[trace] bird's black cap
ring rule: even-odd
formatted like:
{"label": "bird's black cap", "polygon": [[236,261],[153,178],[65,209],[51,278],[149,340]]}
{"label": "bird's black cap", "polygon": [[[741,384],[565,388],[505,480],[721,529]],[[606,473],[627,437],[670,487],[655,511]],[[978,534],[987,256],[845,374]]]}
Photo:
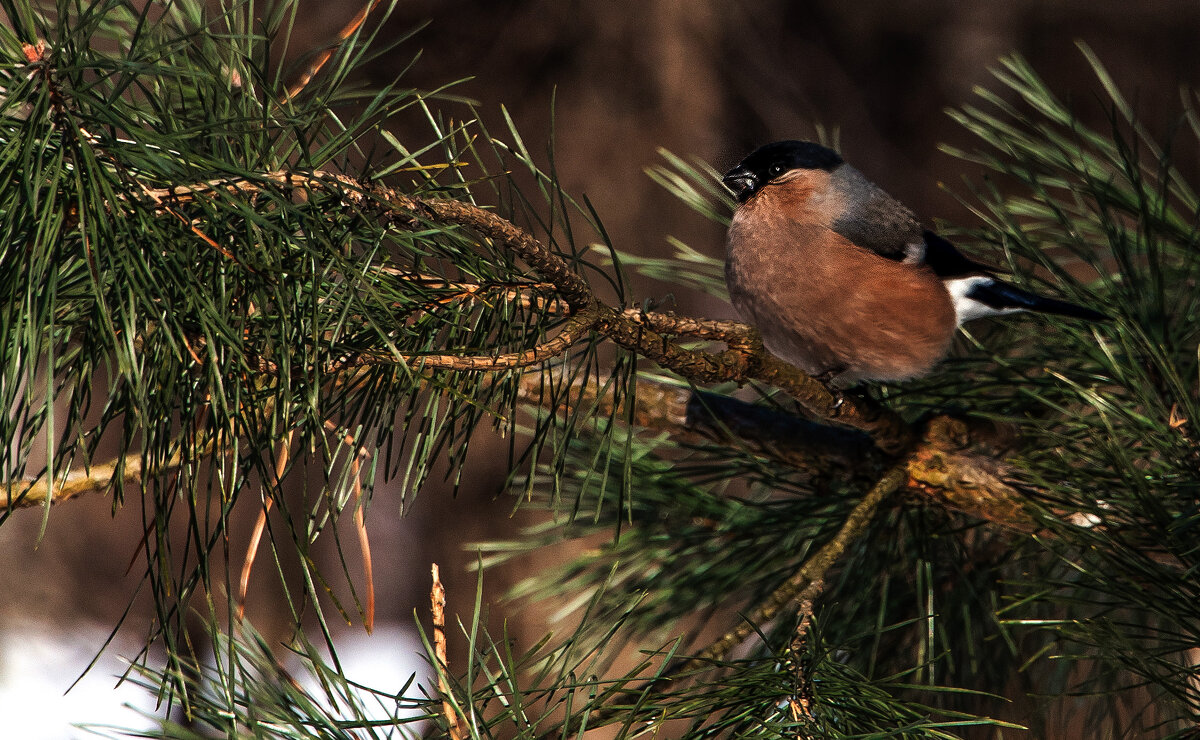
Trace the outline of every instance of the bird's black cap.
{"label": "bird's black cap", "polygon": [[738,202],[745,202],[769,181],[786,172],[797,169],[818,169],[831,171],[843,163],[843,159],[837,152],[813,142],[786,140],[772,143],[762,146],[742,160],[740,164],[724,175],[723,181],[736,195]]}

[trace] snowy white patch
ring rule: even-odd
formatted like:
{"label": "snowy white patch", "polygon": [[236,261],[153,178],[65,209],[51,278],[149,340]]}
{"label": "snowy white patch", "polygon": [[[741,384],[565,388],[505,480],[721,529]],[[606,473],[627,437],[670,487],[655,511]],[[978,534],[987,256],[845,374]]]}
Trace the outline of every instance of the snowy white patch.
{"label": "snowy white patch", "polygon": [[26,740],[72,740],[97,737],[79,726],[151,731],[158,726],[153,716],[163,711],[156,708],[154,695],[136,683],[126,682],[117,687],[117,677],[126,671],[129,663],[120,656],[136,656],[139,646],[117,638],[107,649],[96,664],[71,690],[66,691],[88,665],[108,636],[109,630],[99,625],[71,625],[71,629],[58,631],[40,625],[19,622],[7,624],[5,632],[0,632],[0,723],[4,737]]}
{"label": "snowy white patch", "polygon": [[[409,698],[422,696],[419,684],[430,686],[434,680],[429,664],[421,657],[426,653],[414,629],[398,624],[378,624],[370,636],[361,630],[346,630],[335,635],[334,640],[339,662],[346,677],[353,682],[382,693],[353,689],[354,699],[367,719],[381,722],[420,715],[420,711],[398,705],[394,699],[385,695],[399,693],[416,673],[417,679],[408,686],[406,693]],[[315,677],[303,664],[302,659],[293,654],[289,660],[288,668],[311,697],[322,703],[332,715],[350,718],[355,714],[343,705],[340,697],[331,704],[328,696]],[[418,736],[425,728],[425,722],[405,724],[392,736],[398,738]],[[322,658],[329,659],[327,650],[321,649]],[[390,736],[380,728],[381,737]]]}

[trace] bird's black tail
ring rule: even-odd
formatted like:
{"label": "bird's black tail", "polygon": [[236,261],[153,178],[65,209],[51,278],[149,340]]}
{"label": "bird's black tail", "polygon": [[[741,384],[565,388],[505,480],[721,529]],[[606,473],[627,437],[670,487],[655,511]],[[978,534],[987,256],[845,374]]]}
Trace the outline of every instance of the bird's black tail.
{"label": "bird's black tail", "polygon": [[1034,294],[997,279],[993,279],[990,283],[981,283],[972,287],[967,296],[996,310],[1015,309],[1061,315],[1091,321],[1103,321],[1111,319],[1106,314],[1068,302]]}

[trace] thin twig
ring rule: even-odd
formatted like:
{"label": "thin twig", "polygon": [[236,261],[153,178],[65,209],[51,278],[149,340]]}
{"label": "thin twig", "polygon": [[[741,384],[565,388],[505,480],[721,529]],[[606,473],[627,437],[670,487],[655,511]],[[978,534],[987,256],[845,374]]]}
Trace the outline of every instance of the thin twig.
{"label": "thin twig", "polygon": [[638,309],[626,309],[622,315],[634,323],[648,327],[665,336],[683,336],[724,342],[734,346],[739,346],[753,340],[754,334],[753,328],[743,323],[732,321],[703,319],[685,316],[679,316],[673,313],[645,312]]}
{"label": "thin twig", "polygon": [[445,676],[448,672],[447,643],[445,631],[445,614],[446,594],[445,589],[440,580],[439,566],[434,562],[431,566],[432,581],[431,598],[431,609],[434,631],[435,658],[438,662],[439,683],[439,691],[442,697],[442,706],[452,740],[463,740],[464,732],[457,712],[450,699],[450,689]]}
{"label": "thin twig", "polygon": [[[52,506],[84,494],[108,490],[116,483],[123,485],[135,483],[142,479],[142,457],[134,454],[99,465],[92,465],[85,469],[71,471],[61,483],[53,483],[43,478],[35,482],[18,482],[0,483],[6,494],[5,508],[10,509],[35,507],[43,505],[48,497]],[[123,462],[122,473],[119,481],[114,481],[118,464]]]}
{"label": "thin twig", "polygon": [[[468,356],[444,354],[399,355],[399,360],[417,369],[442,369],[468,371],[492,371],[528,367],[562,355],[571,347],[583,339],[598,321],[598,312],[594,310],[584,310],[565,322],[555,337],[526,350],[495,355]],[[376,365],[395,365],[398,356],[389,355],[359,354],[334,363],[326,372],[333,373],[352,368]]]}
{"label": "thin twig", "polygon": [[686,663],[680,672],[695,670],[712,661],[723,660],[731,650],[746,640],[757,628],[773,619],[784,606],[795,601],[813,601],[823,589],[824,577],[852,541],[863,533],[882,501],[905,482],[907,475],[906,464],[900,464],[893,467],[873,486],[848,515],[838,532],[798,569],[793,575],[735,627]]}
{"label": "thin twig", "polygon": [[[657,675],[635,688],[621,691],[606,701],[605,706],[592,711],[588,716],[589,725],[597,726],[627,710],[647,693],[656,687],[725,659],[732,650],[741,644],[761,626],[775,618],[782,609],[790,603],[810,604],[823,590],[824,578],[851,542],[863,533],[883,500],[906,481],[906,464],[897,464],[885,473],[850,512],[837,533],[803,564],[793,575],[735,627],[694,657],[677,659],[668,665]],[[548,735],[540,740],[550,740]]]}
{"label": "thin twig", "polygon": [[801,726],[797,728],[801,737],[806,739],[810,737],[804,730],[803,726],[815,719],[812,709],[815,700],[812,677],[806,654],[813,616],[813,601],[801,599],[799,603],[798,613],[800,617],[791,643],[788,649],[787,667],[792,676],[794,689],[788,703],[794,721]]}
{"label": "thin twig", "polygon": [[495,299],[518,302],[522,307],[546,311],[552,314],[570,314],[570,307],[562,301],[549,294],[553,292],[554,286],[548,283],[519,281],[494,283],[471,283],[449,280],[441,276],[422,274],[394,267],[382,266],[375,269],[378,273],[400,278],[405,282],[416,284],[432,290],[453,290],[454,294],[436,297],[437,304],[443,305],[454,300]]}
{"label": "thin twig", "polygon": [[[322,370],[323,374],[330,375],[366,367],[406,364],[416,370],[452,370],[476,372],[487,372],[516,369],[536,365],[563,355],[572,347],[585,339],[598,321],[599,312],[593,307],[580,312],[563,323],[557,335],[528,349],[506,353],[483,355],[427,354],[392,354],[360,353],[350,354],[325,366]],[[280,371],[278,363],[261,356],[253,359],[251,366],[261,373],[275,374]],[[198,351],[205,347],[207,340],[202,336],[194,336],[185,346],[197,364],[201,364]]]}

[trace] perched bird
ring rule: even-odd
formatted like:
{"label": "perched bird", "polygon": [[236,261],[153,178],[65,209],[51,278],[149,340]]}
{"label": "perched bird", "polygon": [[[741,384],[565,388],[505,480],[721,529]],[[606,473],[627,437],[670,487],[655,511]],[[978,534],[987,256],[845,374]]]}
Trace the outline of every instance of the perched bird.
{"label": "perched bird", "polygon": [[1038,310],[1092,321],[1107,318],[1100,312],[1030,293],[997,278],[993,270],[962,255],[951,243],[924,228],[912,212],[844,161],[837,152],[812,142],[781,141],[758,148],[722,178],[739,202],[727,235],[726,281],[732,302],[744,321],[758,328],[769,351],[809,373],[845,388],[859,381],[899,381],[924,375],[947,354],[956,327],[971,319]]}

